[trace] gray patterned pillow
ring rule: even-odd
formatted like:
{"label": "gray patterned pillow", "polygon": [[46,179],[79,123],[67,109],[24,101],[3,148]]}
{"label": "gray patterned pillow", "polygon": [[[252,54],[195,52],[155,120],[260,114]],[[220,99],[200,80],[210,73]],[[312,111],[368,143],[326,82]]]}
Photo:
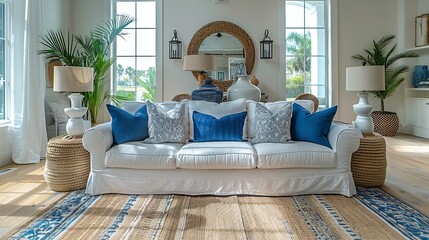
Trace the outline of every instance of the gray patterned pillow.
{"label": "gray patterned pillow", "polygon": [[149,101],[147,101],[147,107],[149,118],[149,137],[143,142],[150,143],[163,143],[167,142],[174,143],[186,143],[185,130],[185,104],[181,103],[177,104],[174,108],[166,112],[161,109],[159,109],[156,105]]}
{"label": "gray patterned pillow", "polygon": [[264,106],[256,102],[255,115],[255,136],[252,140],[252,144],[259,143],[288,143],[291,139],[290,128],[291,124],[292,110],[292,104],[288,103],[280,109],[275,113],[273,113]]}

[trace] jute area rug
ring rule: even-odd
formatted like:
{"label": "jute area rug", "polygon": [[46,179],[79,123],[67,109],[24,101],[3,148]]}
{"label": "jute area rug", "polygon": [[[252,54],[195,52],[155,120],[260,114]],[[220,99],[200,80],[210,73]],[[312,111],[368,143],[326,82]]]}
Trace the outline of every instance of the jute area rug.
{"label": "jute area rug", "polygon": [[283,197],[231,196],[226,197],[167,195],[124,195],[114,194],[98,196],[85,195],[83,191],[72,192],[53,207],[35,219],[4,237],[6,239],[220,239],[224,240],[235,239],[429,239],[429,218],[425,216],[379,189],[359,188],[356,196],[349,198],[337,195],[315,195]]}

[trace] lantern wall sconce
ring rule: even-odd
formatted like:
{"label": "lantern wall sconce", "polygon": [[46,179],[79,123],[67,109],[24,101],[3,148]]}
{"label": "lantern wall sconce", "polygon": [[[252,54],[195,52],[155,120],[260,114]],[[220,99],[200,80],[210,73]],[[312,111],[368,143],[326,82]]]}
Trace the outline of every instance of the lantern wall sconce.
{"label": "lantern wall sconce", "polygon": [[265,30],[265,35],[262,41],[260,41],[260,59],[272,59],[273,55],[273,41],[269,36],[268,37],[269,33],[268,29]]}
{"label": "lantern wall sconce", "polygon": [[182,42],[178,40],[177,36],[177,32],[178,31],[174,30],[174,36],[169,43],[169,58],[172,59],[181,59],[182,57]]}

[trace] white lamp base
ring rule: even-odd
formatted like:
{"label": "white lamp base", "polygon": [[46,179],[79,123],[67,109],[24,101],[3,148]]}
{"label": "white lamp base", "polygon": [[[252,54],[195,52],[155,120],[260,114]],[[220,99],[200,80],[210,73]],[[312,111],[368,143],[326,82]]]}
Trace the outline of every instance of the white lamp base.
{"label": "white lamp base", "polygon": [[371,112],[373,111],[373,107],[368,102],[368,93],[364,92],[361,92],[358,94],[359,98],[359,102],[360,103],[352,105],[354,110],[357,115],[356,120],[352,123],[355,127],[360,129],[362,133],[368,135],[373,134],[374,128],[373,120],[370,116]]}
{"label": "white lamp base", "polygon": [[81,107],[81,102],[83,97],[84,96],[79,93],[74,93],[69,96],[71,100],[71,108],[65,108],[64,110],[65,112],[69,117],[66,127],[66,131],[68,135],[75,136],[82,135],[85,131],[86,130],[84,121],[82,117],[87,111],[87,107]]}

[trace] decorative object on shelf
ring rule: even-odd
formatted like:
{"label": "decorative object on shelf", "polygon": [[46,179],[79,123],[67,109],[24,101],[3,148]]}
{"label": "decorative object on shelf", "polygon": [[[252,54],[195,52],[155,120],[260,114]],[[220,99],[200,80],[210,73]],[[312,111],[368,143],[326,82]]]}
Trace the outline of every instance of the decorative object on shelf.
{"label": "decorative object on shelf", "polygon": [[178,31],[174,30],[174,34],[173,38],[169,41],[169,58],[172,59],[181,59],[182,57],[182,42],[178,40],[177,36],[177,32]]}
{"label": "decorative object on shelf", "polygon": [[413,70],[412,81],[413,87],[419,87],[419,85],[421,82],[425,82],[427,81],[429,77],[428,66],[426,65],[416,65]]}
{"label": "decorative object on shelf", "polygon": [[429,45],[429,14],[423,14],[421,15],[416,17],[415,20],[415,46],[417,47],[422,46]]}
{"label": "decorative object on shelf", "polygon": [[73,136],[77,136],[83,134],[85,130],[85,126],[84,121],[82,117],[87,111],[87,107],[82,107],[82,99],[85,97],[79,92],[88,92],[93,91],[93,68],[85,67],[63,66],[54,66],[54,76],[53,91],[60,91],[75,92],[69,96],[71,103],[71,108],[65,108],[64,111],[69,117],[66,127],[67,134]]}
{"label": "decorative object on shelf", "polygon": [[249,100],[253,100],[259,102],[261,99],[261,90],[250,82],[250,79],[248,75],[238,75],[237,78],[237,82],[232,85],[227,91],[227,100],[230,101],[242,98]]}
{"label": "decorative object on shelf", "polygon": [[224,81],[225,79],[225,72],[220,71],[218,72],[217,73],[217,79],[221,81]]}
{"label": "decorative object on shelf", "polygon": [[268,36],[269,34],[269,32],[267,28],[264,33],[265,35],[262,41],[260,41],[260,59],[272,59],[273,55],[273,40]]}
{"label": "decorative object on shelf", "polygon": [[223,92],[216,87],[216,86],[212,84],[212,79],[207,76],[206,71],[211,71],[216,69],[216,60],[214,56],[206,55],[186,55],[184,59],[184,65],[183,70],[188,71],[194,71],[198,72],[199,88],[192,92],[192,100],[203,100],[220,103],[222,100]]}
{"label": "decorative object on shelf", "polygon": [[360,129],[362,133],[368,135],[373,133],[374,129],[374,124],[372,119],[370,115],[373,109],[372,105],[369,104],[368,99],[368,93],[365,91],[381,91],[385,89],[385,72],[384,65],[374,66],[367,66],[363,65],[365,66],[351,67],[346,68],[346,91],[360,91],[358,95],[359,97],[359,103],[353,105],[353,109],[357,115],[356,119],[353,123],[354,126]]}
{"label": "decorative object on shelf", "polygon": [[[370,91],[370,93],[380,100],[381,111],[374,111],[371,115],[374,122],[374,131],[382,134],[388,132],[390,133],[394,131],[391,131],[382,130],[384,128],[392,126],[383,122],[379,122],[377,117],[373,117],[376,115],[385,114],[390,116],[391,114],[384,109],[384,100],[388,97],[392,95],[397,88],[404,80],[403,74],[409,70],[409,66],[400,64],[394,64],[397,60],[405,58],[417,57],[419,55],[411,51],[407,51],[393,54],[397,45],[395,44],[390,49],[386,49],[395,37],[395,35],[386,35],[377,41],[373,41],[373,49],[369,50],[365,49],[366,56],[359,54],[352,56],[352,58],[368,63],[370,65],[384,65],[385,71],[385,90]],[[399,128],[399,125],[394,127],[392,130]],[[395,120],[391,123],[400,122]],[[394,136],[396,133],[392,135],[384,135],[387,136]],[[397,117],[396,113],[393,113],[393,115]]]}

